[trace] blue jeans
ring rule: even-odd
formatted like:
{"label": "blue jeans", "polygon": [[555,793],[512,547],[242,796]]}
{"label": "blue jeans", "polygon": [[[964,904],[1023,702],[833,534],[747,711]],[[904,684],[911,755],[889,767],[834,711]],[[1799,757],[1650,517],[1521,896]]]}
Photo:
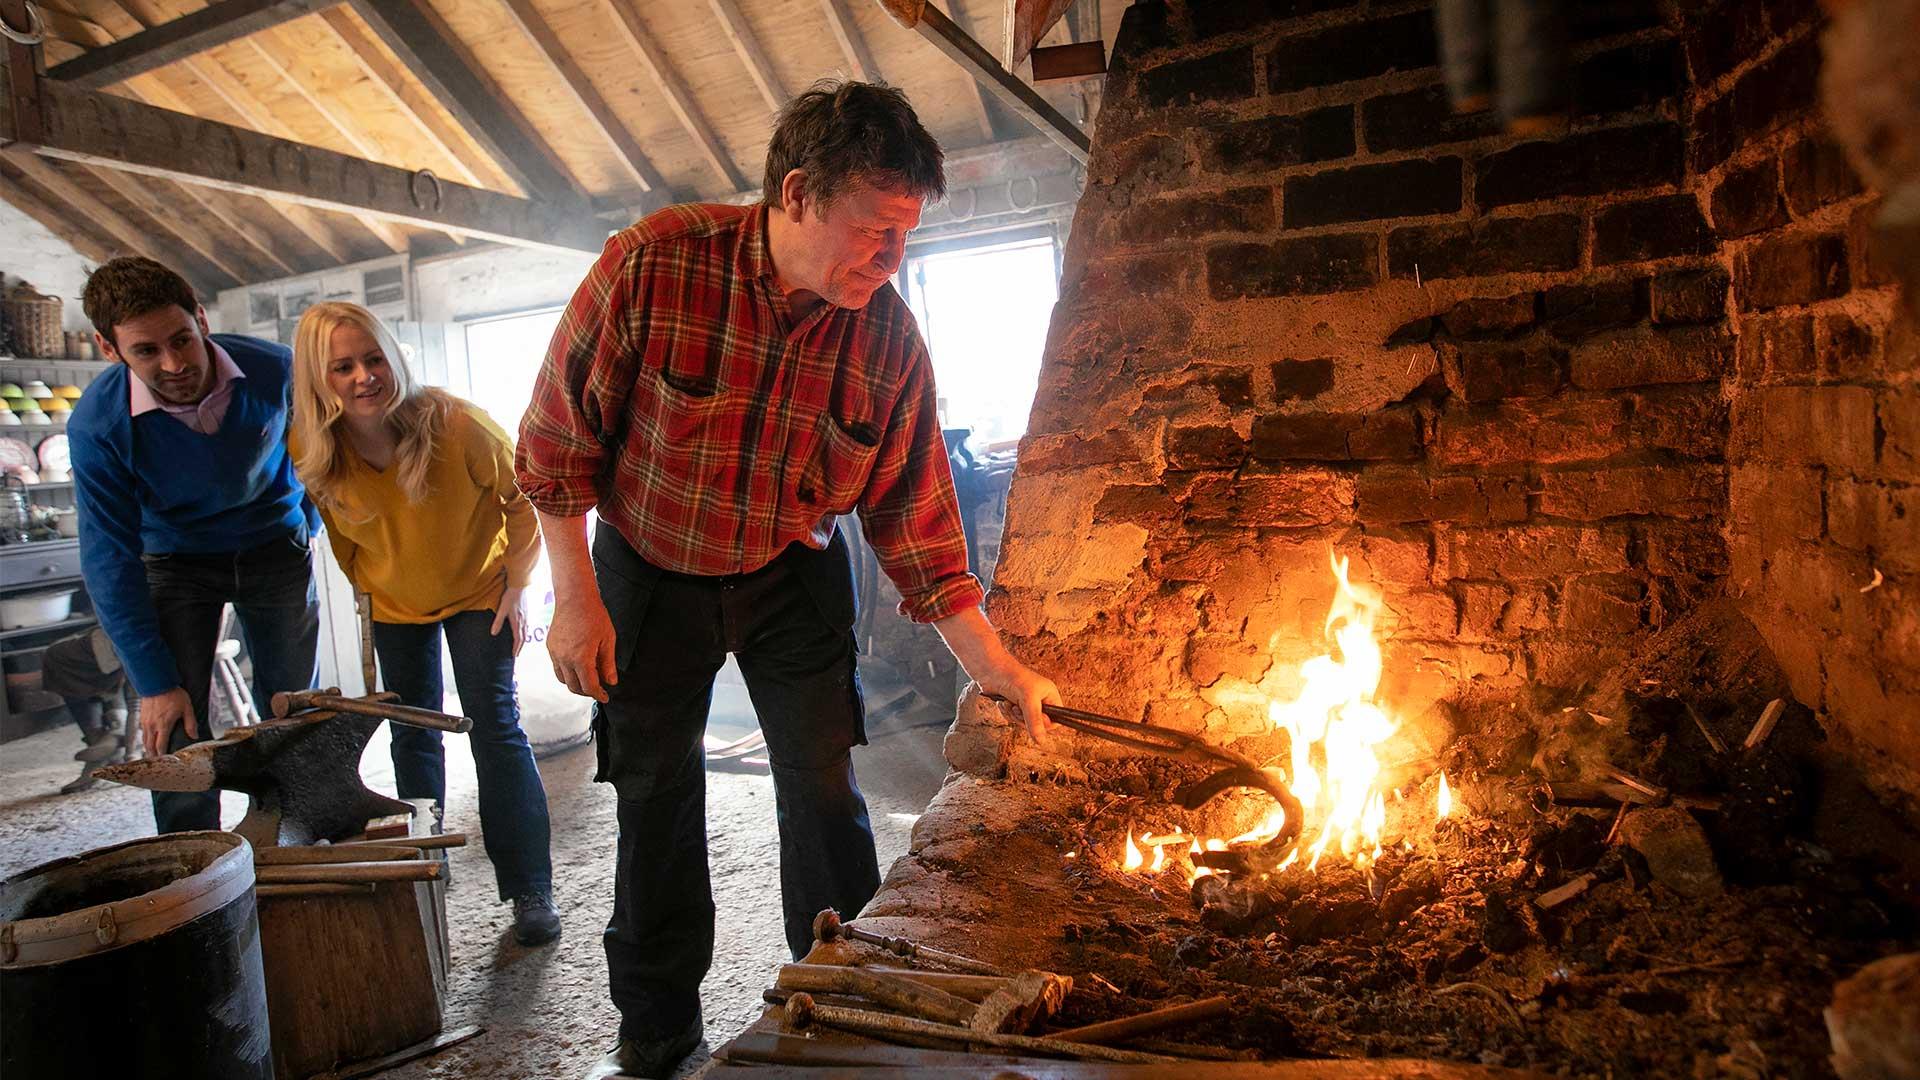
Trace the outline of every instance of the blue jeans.
{"label": "blue jeans", "polygon": [[[474,725],[468,737],[476,768],[483,846],[493,865],[501,899],[551,892],[550,826],[547,800],[526,735],[521,727],[514,678],[513,634],[510,626],[492,634],[493,611],[466,611],[428,624],[375,623],[373,637],[385,688],[400,695],[403,704],[438,710],[443,704],[441,641],[443,632],[450,651],[461,708]],[[445,766],[441,732],[390,723],[392,756],[399,798],[430,798],[445,806]]]}
{"label": "blue jeans", "polygon": [[863,709],[855,670],[853,589],[845,542],[837,535],[826,552],[795,543],[766,567],[748,574],[707,577],[668,573],[648,563],[603,521],[597,530],[592,553],[599,589],[616,632],[617,683],[593,715],[599,779],[616,787],[618,828],[614,910],[604,937],[612,999],[622,1013],[621,1038],[658,1039],[683,1027],[699,1008],[698,989],[711,964],[715,920],[707,853],[703,738],[716,675],[728,653],[735,654],[765,736],[774,784],[785,933],[795,959],[808,951],[814,915],[830,905],[851,918],[871,899],[879,884],[876,854],[865,802],[855,780],[849,748],[865,742]]}
{"label": "blue jeans", "polygon": [[[213,737],[207,727],[212,674],[223,605],[233,603],[250,661],[255,702],[264,712],[275,692],[309,689],[313,685],[318,637],[318,613],[307,541],[302,530],[242,552],[146,555],[143,560],[161,635],[171,653],[204,738]],[[157,832],[219,829],[219,790],[200,792],[155,792],[152,797]],[[167,739],[169,753],[194,742],[178,724]]]}

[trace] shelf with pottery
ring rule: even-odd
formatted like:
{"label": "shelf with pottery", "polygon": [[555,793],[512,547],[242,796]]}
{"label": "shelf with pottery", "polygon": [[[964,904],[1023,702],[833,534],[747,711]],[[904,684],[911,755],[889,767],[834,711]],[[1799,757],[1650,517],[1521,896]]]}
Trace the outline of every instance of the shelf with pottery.
{"label": "shelf with pottery", "polygon": [[43,369],[60,369],[97,374],[112,366],[117,361],[101,360],[0,356],[0,370],[9,371],[22,368]]}

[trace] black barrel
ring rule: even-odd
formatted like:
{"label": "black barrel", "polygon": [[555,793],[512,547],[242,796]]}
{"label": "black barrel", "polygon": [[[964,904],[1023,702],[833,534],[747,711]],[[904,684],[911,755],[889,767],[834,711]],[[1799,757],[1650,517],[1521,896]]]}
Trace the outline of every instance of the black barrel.
{"label": "black barrel", "polygon": [[212,831],[179,833],[131,841],[50,862],[0,882],[0,1075],[9,1080],[98,1077],[203,1080],[272,1078],[270,1034],[250,847],[236,834]]}

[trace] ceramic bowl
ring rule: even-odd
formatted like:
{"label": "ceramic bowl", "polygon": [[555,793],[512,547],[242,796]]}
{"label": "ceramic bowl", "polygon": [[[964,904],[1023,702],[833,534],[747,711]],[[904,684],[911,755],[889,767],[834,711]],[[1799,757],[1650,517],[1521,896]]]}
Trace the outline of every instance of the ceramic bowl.
{"label": "ceramic bowl", "polygon": [[34,380],[24,385],[23,390],[26,397],[36,399],[46,399],[54,396],[53,392],[43,381]]}
{"label": "ceramic bowl", "polygon": [[15,412],[40,412],[40,406],[38,401],[32,398],[23,396],[19,397],[6,399],[8,407]]}
{"label": "ceramic bowl", "polygon": [[0,409],[0,427],[11,426],[17,427],[23,425],[23,421],[11,409]]}
{"label": "ceramic bowl", "polygon": [[50,413],[61,414],[68,413],[73,406],[67,398],[55,396],[44,400],[43,405],[43,411]]}
{"label": "ceramic bowl", "polygon": [[82,397],[83,391],[80,387],[70,384],[63,384],[52,388],[54,395],[71,401]]}
{"label": "ceramic bowl", "polygon": [[21,414],[22,421],[25,426],[50,426],[55,422],[44,412],[37,410]]}
{"label": "ceramic bowl", "polygon": [[18,384],[10,382],[0,383],[0,398],[11,399],[19,398],[25,396],[21,388]]}

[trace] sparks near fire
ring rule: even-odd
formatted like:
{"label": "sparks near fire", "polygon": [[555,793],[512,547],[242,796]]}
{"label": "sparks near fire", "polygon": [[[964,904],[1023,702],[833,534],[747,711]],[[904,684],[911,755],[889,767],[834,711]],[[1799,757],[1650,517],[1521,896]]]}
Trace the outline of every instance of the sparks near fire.
{"label": "sparks near fire", "polygon": [[[1378,590],[1350,581],[1348,559],[1334,554],[1330,558],[1336,589],[1322,628],[1329,650],[1301,664],[1301,690],[1293,700],[1268,703],[1269,729],[1287,731],[1291,747],[1283,777],[1302,805],[1305,820],[1300,842],[1274,872],[1300,864],[1313,870],[1330,851],[1364,871],[1379,858],[1386,810],[1378,748],[1394,734],[1398,723],[1375,697],[1384,669],[1376,626],[1384,604]],[[1258,826],[1229,840],[1178,837],[1190,856],[1245,843],[1261,844],[1279,835],[1286,820],[1277,806]],[[1120,867],[1127,872],[1162,870],[1167,841],[1146,833],[1144,842],[1154,850],[1150,860],[1129,831]],[[1452,794],[1444,774],[1440,775],[1435,807],[1437,820],[1451,815]],[[1189,865],[1192,878],[1211,874],[1209,867]]]}

